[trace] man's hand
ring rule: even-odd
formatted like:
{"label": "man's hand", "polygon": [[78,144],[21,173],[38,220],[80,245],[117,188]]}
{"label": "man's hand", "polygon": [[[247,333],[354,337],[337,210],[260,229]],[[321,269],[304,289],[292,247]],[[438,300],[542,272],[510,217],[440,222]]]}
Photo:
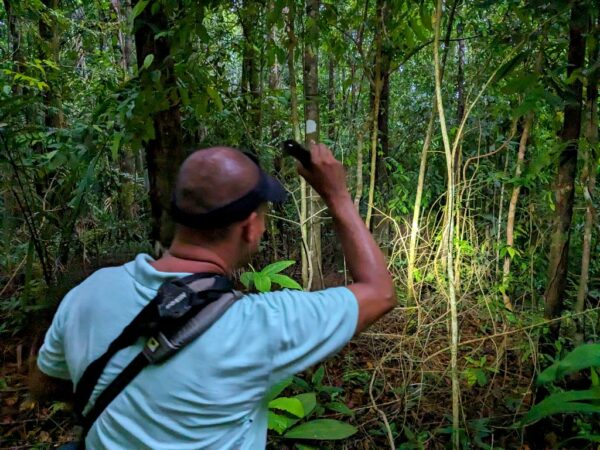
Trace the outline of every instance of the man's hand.
{"label": "man's hand", "polygon": [[311,157],[311,166],[308,170],[298,162],[298,172],[313,188],[323,199],[329,206],[336,201],[349,196],[345,180],[346,174],[342,163],[335,158],[330,150],[323,144],[316,144],[312,143],[310,147]]}
{"label": "man's hand", "polygon": [[346,186],[344,166],[336,160],[330,150],[323,144],[311,144],[311,163],[310,170],[298,165],[298,171],[321,196],[328,206],[350,272],[354,282],[349,288],[354,294],[359,304],[359,317],[355,334],[359,333],[370,324],[392,309],[396,304],[395,289],[382,253],[355,208]]}

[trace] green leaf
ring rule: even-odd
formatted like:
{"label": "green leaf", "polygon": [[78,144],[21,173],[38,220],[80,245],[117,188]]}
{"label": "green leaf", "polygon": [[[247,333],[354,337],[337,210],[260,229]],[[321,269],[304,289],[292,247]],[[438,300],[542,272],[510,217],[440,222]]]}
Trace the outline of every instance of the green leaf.
{"label": "green leaf", "polygon": [[145,58],[143,62],[143,64],[141,70],[146,69],[151,65],[154,59],[154,55],[152,54],[148,54]]}
{"label": "green leaf", "polygon": [[327,440],[336,440],[345,439],[357,432],[357,429],[351,425],[337,420],[329,419],[318,419],[298,425],[285,433],[284,438],[293,439]]}
{"label": "green leaf", "polygon": [[240,278],[240,282],[248,289],[249,289],[251,284],[253,281],[255,273],[253,272],[245,272],[241,274]]}
{"label": "green leaf", "polygon": [[537,384],[545,384],[558,380],[568,374],[584,369],[592,367],[600,367],[600,344],[585,344],[576,348],[568,354],[561,360],[556,362],[546,369],[538,376]]}
{"label": "green leaf", "polygon": [[216,90],[211,86],[206,86],[206,91],[208,95],[214,103],[218,110],[221,111],[223,110],[223,104],[220,96]]}
{"label": "green leaf", "polygon": [[266,275],[270,275],[278,273],[295,264],[295,261],[291,260],[284,260],[282,261],[278,261],[268,265],[260,271]]}
{"label": "green leaf", "polygon": [[269,402],[268,407],[271,409],[277,409],[285,411],[293,415],[298,418],[302,418],[306,415],[302,403],[299,399],[291,397],[279,397]]}
{"label": "green leaf", "polygon": [[600,406],[587,403],[581,403],[581,401],[594,400],[600,400],[600,389],[594,387],[594,389],[579,391],[571,391],[556,393],[547,397],[540,403],[532,407],[523,420],[523,424],[527,424],[535,422],[543,418],[554,414],[565,413],[581,413],[585,412],[594,413],[600,413]]}
{"label": "green leaf", "polygon": [[138,16],[142,13],[148,4],[150,0],[139,0],[136,4],[131,13],[131,20],[135,19]]}
{"label": "green leaf", "polygon": [[270,274],[269,276],[272,282],[278,285],[283,288],[302,290],[302,286],[294,280],[286,275],[278,274]]}
{"label": "green leaf", "polygon": [[271,279],[267,276],[261,272],[258,272],[254,273],[253,281],[256,288],[259,292],[269,292],[271,288]]}
{"label": "green leaf", "polygon": [[321,384],[324,377],[324,366],[321,365],[317,370],[313,373],[312,380],[311,379],[313,385],[319,385]]}
{"label": "green leaf", "polygon": [[293,381],[293,377],[289,377],[273,385],[269,390],[266,396],[267,401],[271,401],[280,395],[287,387],[291,385]]}
{"label": "green leaf", "polygon": [[305,393],[294,396],[301,402],[303,406],[304,416],[305,417],[309,416],[316,406],[317,402],[316,401],[316,395],[314,392]]}
{"label": "green leaf", "polygon": [[351,409],[345,404],[341,402],[332,402],[327,404],[326,403],[325,407],[333,411],[346,415],[350,416],[354,416],[355,412]]}
{"label": "green leaf", "polygon": [[268,411],[268,429],[275,431],[280,435],[293,425],[298,422],[299,419],[275,413],[271,411]]}

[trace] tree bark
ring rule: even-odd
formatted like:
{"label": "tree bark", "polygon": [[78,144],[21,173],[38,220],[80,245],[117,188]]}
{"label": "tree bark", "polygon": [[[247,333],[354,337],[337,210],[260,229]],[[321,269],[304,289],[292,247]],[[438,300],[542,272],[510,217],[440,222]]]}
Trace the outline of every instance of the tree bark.
{"label": "tree bark", "polygon": [[[582,82],[577,79],[566,86],[566,94],[564,110],[563,127],[560,133],[560,138],[565,145],[559,157],[558,170],[555,185],[555,216],[551,241],[548,275],[548,282],[545,294],[545,318],[554,318],[559,316],[563,308],[567,277],[571,222],[572,218],[574,197],[574,188],[577,166],[578,142],[581,127],[582,105]],[[569,40],[567,78],[576,70],[581,69],[584,64],[586,43],[584,38],[588,22],[585,5],[582,1],[577,1],[572,4],[569,28]]]}
{"label": "tree bark", "polygon": [[119,25],[118,34],[118,40],[121,52],[121,66],[125,75],[128,76],[131,74],[132,60],[132,39],[130,35],[127,31],[128,18],[131,12],[131,5],[129,0],[110,0],[115,11]]}
{"label": "tree bark", "polygon": [[[169,107],[154,114],[152,118],[156,137],[147,142],[145,149],[148,175],[150,187],[150,198],[152,217],[151,239],[158,242],[164,246],[168,246],[173,236],[174,227],[168,213],[172,190],[174,186],[178,168],[185,157],[179,107],[176,99],[169,97]],[[147,6],[135,20],[134,27],[138,70],[142,69],[145,58],[149,55],[153,55],[154,59],[150,67],[142,71],[140,77],[141,91],[152,92],[154,84],[150,77],[151,72],[157,70],[161,72],[162,89],[176,93],[176,81],[173,59],[170,55],[170,44],[168,36],[169,24],[165,12],[160,8],[155,14],[151,14],[151,8]],[[156,35],[163,32],[161,36]]]}
{"label": "tree bark", "polygon": [[[319,14],[320,0],[306,0],[306,9],[307,23],[305,31],[304,64],[305,125],[305,143],[308,147],[312,141],[319,142],[320,130],[319,107],[318,76],[319,21]],[[308,242],[309,256],[313,270],[312,278],[309,273],[309,287],[314,290],[323,288],[321,241],[321,230],[320,211],[322,207],[317,194],[310,188],[309,201]]]}

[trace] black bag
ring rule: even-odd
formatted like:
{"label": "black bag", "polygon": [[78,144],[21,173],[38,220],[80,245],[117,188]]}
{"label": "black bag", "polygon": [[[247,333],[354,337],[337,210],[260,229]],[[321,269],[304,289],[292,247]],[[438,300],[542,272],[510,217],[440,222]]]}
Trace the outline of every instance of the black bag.
{"label": "black bag", "polygon": [[[78,415],[83,429],[79,448],[85,448],[85,438],[93,423],[118,394],[149,364],[161,364],[182,348],[200,335],[216,322],[233,303],[241,297],[241,293],[233,289],[233,283],[225,276],[209,273],[198,273],[179,279],[164,283],[159,289],[155,298],[145,306],[133,320],[110,345],[105,353],[88,366],[75,388],[75,411]],[[143,350],[132,361],[106,388],[98,397],[93,405],[85,411],[85,407],[99,378],[110,360],[118,351],[134,344],[141,337],[148,337]]]}

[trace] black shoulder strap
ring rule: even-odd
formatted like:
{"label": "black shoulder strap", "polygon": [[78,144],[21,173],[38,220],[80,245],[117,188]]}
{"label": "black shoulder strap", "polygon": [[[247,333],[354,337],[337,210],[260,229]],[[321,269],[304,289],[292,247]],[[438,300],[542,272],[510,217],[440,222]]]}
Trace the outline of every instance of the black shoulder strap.
{"label": "black shoulder strap", "polygon": [[[137,339],[142,336],[147,336],[153,332],[158,325],[159,317],[159,309],[157,303],[163,291],[162,285],[156,295],[124,329],[121,333],[110,345],[105,353],[94,361],[86,368],[75,389],[75,394],[74,409],[77,414],[81,414],[87,403],[100,377],[111,358],[119,351],[134,344]],[[199,280],[215,276],[215,274],[202,273],[198,273],[173,281],[179,286],[187,286],[192,285]],[[231,290],[231,283],[226,277],[218,277],[219,288],[223,290]],[[229,283],[225,287],[223,279]]]}
{"label": "black shoulder strap", "polygon": [[[80,415],[83,429],[82,438],[82,446],[89,430],[97,418],[119,393],[148,365],[162,362],[201,334],[208,328],[242,295],[233,289],[233,285],[228,278],[213,274],[195,274],[172,282],[170,291],[160,289],[155,298],[146,306],[111,344],[105,354],[89,365],[77,386],[75,395],[76,405],[76,412]],[[84,416],[83,411],[99,378],[108,362],[116,352],[135,343],[140,336],[151,336],[143,350],[132,361],[104,390],[98,397],[88,412]],[[177,303],[180,297],[177,290],[173,291],[173,284],[186,292],[196,294],[189,310],[182,310]],[[167,295],[167,303],[161,296]],[[173,317],[182,318],[174,321]]]}

